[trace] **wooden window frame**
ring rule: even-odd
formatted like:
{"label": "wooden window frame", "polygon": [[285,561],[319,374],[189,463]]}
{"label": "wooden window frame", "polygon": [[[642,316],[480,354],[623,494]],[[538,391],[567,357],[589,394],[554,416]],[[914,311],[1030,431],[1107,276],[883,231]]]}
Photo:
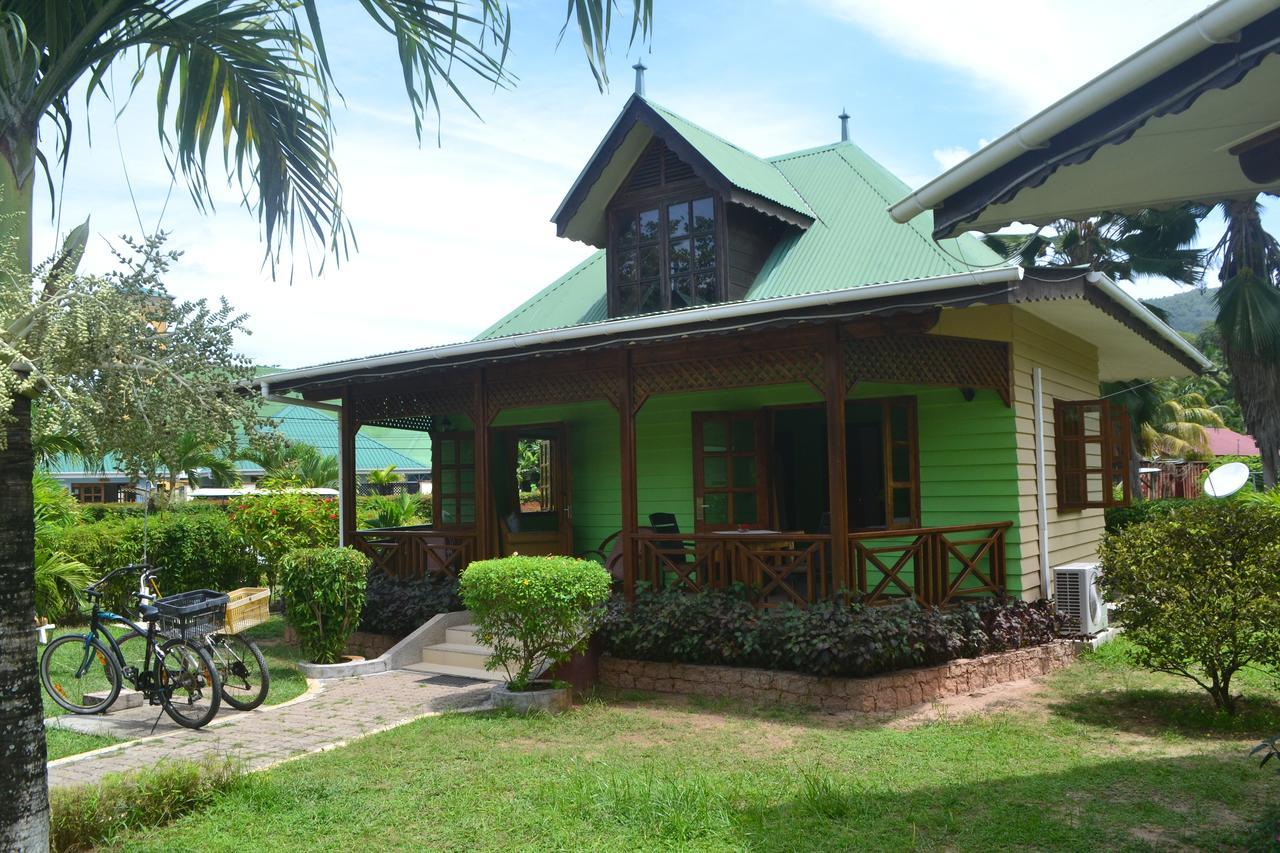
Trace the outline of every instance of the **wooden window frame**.
{"label": "wooden window frame", "polygon": [[[1130,468],[1132,463],[1132,439],[1128,413],[1122,406],[1103,399],[1077,400],[1070,401],[1054,399],[1055,455],[1058,511],[1067,511],[1128,506],[1132,500]],[[1095,500],[1088,495],[1090,477],[1101,478],[1101,495]],[[1097,432],[1087,432],[1087,418],[1090,412],[1096,414],[1098,425]],[[1096,447],[1097,465],[1089,465],[1090,447]],[[1120,497],[1116,497],[1116,482],[1122,485]],[[1079,424],[1078,431],[1072,424]]]}
{"label": "wooden window frame", "polygon": [[[917,409],[918,401],[916,397],[907,395],[881,398],[883,431],[882,435],[885,473],[885,529],[915,529],[921,526],[918,416]],[[904,489],[910,490],[910,517],[906,523],[897,523],[894,518],[894,492]],[[909,472],[907,481],[898,481],[893,478],[894,449],[900,446],[907,448]],[[895,439],[893,433],[893,411],[895,406],[904,407],[906,415],[907,437],[904,441]]]}
{"label": "wooden window frame", "polygon": [[[76,483],[72,485],[71,491],[77,502],[81,503],[94,504],[107,503],[106,498],[106,485],[101,483]],[[92,493],[92,499],[89,498]]]}
{"label": "wooden window frame", "polygon": [[[659,305],[655,311],[669,311],[672,307],[670,263],[670,245],[672,238],[669,233],[668,210],[673,205],[691,202],[700,198],[712,198],[715,222],[711,233],[715,239],[715,256],[716,298],[711,304],[722,303],[728,299],[727,230],[725,204],[722,196],[698,178],[665,183],[665,156],[663,161],[663,180],[658,186],[641,190],[619,192],[606,207],[607,229],[607,301],[609,317],[630,316],[622,313],[622,284],[617,267],[621,251],[618,242],[618,219],[624,214],[638,215],[641,210],[656,208],[659,214],[659,236],[657,242],[659,253]],[[630,172],[621,185],[627,187],[631,178]],[[691,227],[688,236],[692,244],[694,237]]]}
{"label": "wooden window frame", "polygon": [[[478,498],[478,484],[476,480],[476,433],[469,431],[453,431],[432,434],[433,469],[432,474],[432,499],[434,527],[441,529],[470,529],[476,526],[480,509]],[[459,453],[451,463],[443,463],[442,452],[443,446],[450,441],[459,442],[470,441],[472,445],[471,463],[463,463]],[[443,487],[445,471],[453,471],[455,476],[455,491],[449,492]],[[472,521],[461,521],[463,503],[468,497],[472,502]],[[472,471],[472,487],[470,493],[462,490],[462,473],[466,470]],[[446,504],[450,504],[455,521],[446,523],[444,516]]]}
{"label": "wooden window frame", "polygon": [[[738,529],[738,524],[733,521],[736,496],[747,492],[746,488],[734,488],[732,459],[737,456],[754,456],[756,465],[756,483],[753,488],[756,505],[756,520],[751,527],[766,528],[771,524],[771,485],[769,475],[769,426],[772,422],[765,408],[752,410],[730,411],[704,411],[692,413],[693,425],[693,488],[695,532]],[[726,457],[726,486],[709,489],[705,486],[703,424],[711,420],[725,420],[728,448],[722,455]],[[755,429],[755,447],[750,453],[731,450],[734,420],[753,421]],[[726,520],[724,524],[710,525],[705,520],[705,508],[703,504],[708,493],[726,495]]]}

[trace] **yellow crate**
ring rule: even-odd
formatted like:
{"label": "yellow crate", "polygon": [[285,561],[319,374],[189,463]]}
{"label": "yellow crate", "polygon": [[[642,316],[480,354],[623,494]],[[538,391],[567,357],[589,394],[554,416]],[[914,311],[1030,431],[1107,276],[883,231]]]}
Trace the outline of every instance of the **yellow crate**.
{"label": "yellow crate", "polygon": [[235,634],[255,625],[265,622],[269,617],[269,588],[241,588],[228,593],[228,603],[226,607],[224,633]]}

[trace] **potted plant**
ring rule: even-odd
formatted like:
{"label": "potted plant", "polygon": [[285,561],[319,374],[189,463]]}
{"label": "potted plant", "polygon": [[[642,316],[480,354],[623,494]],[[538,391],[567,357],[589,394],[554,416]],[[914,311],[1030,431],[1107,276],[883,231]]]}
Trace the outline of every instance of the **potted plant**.
{"label": "potted plant", "polygon": [[527,712],[533,710],[564,711],[572,704],[569,686],[536,678],[546,669],[582,650],[601,620],[612,583],[609,573],[596,563],[567,557],[516,556],[472,563],[462,574],[459,591],[477,626],[478,640],[494,649],[485,666],[491,670],[503,669],[507,681],[493,689],[494,706]]}
{"label": "potted plant", "polygon": [[302,650],[309,662],[316,664],[332,664],[340,661],[349,637],[358,624],[365,598],[366,580],[371,561],[366,555],[349,548],[301,548],[290,551],[281,562],[281,581],[286,609],[286,621],[297,633]]}

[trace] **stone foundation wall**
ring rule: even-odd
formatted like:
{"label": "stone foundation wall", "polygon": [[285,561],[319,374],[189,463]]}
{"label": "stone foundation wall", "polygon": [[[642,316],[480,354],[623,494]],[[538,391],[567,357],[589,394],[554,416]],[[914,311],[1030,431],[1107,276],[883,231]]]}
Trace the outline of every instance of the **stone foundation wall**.
{"label": "stone foundation wall", "polygon": [[[392,635],[371,633],[357,631],[352,633],[344,648],[344,653],[350,655],[357,655],[369,659],[379,657],[398,642],[399,638]],[[291,643],[297,643],[297,632],[290,626],[286,626],[284,637],[285,641]]]}
{"label": "stone foundation wall", "polygon": [[820,708],[824,710],[873,712],[894,711],[949,696],[969,694],[1001,683],[1043,675],[1065,667],[1075,660],[1081,647],[1077,642],[1062,640],[1041,646],[999,653],[974,659],[962,659],[936,666],[903,671],[865,678],[831,678],[788,672],[732,667],[639,661],[603,656],[599,665],[599,684],[615,688],[718,698],[736,698],[762,704],[785,704]]}

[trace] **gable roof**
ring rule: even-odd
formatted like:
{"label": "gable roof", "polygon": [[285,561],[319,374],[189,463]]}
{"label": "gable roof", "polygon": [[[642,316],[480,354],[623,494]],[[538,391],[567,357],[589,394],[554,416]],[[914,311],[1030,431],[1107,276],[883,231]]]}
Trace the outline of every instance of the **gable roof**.
{"label": "gable roof", "polygon": [[[909,187],[853,143],[842,142],[758,161],[778,174],[803,199],[814,217],[808,228],[785,236],[773,251],[744,300],[749,301],[945,275],[1008,265],[1002,258],[970,235],[934,242],[928,215],[904,224],[894,223],[885,208]],[[598,251],[476,336],[486,339],[607,320],[605,251]],[[719,139],[703,131],[708,139]]]}
{"label": "gable roof", "polygon": [[799,227],[808,227],[815,215],[800,191],[770,162],[760,158],[639,95],[631,96],[552,217],[558,235],[603,248],[608,237],[604,211],[651,140],[658,138],[701,178],[729,201],[745,205]]}

